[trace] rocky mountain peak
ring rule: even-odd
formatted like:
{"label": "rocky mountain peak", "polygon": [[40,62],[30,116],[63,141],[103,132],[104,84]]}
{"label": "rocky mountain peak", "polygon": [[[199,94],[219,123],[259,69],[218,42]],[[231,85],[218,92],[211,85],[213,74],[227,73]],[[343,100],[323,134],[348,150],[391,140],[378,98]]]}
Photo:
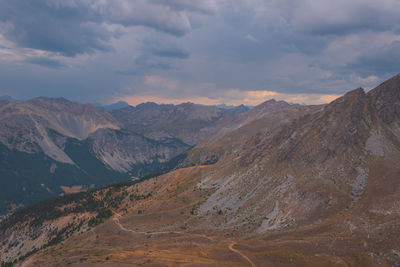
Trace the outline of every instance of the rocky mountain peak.
{"label": "rocky mountain peak", "polygon": [[351,119],[351,121],[355,122],[359,121],[368,110],[367,106],[368,102],[367,97],[363,88],[357,88],[347,93],[343,96],[335,100],[331,103],[326,106],[325,109],[336,114],[340,113],[341,114],[340,118],[346,118],[346,117]]}
{"label": "rocky mountain peak", "polygon": [[62,97],[60,98],[39,97],[25,102],[34,106],[42,108],[48,110],[59,112],[72,112],[73,114],[80,115],[86,114],[91,115],[104,116],[108,117],[108,113],[101,111],[96,108],[91,104],[83,104],[75,102],[70,101]]}
{"label": "rocky mountain peak", "polygon": [[365,90],[363,88],[359,87],[360,88],[357,88],[348,92],[344,95],[345,99],[346,97],[348,98],[353,97],[357,97],[357,98],[365,96]]}
{"label": "rocky mountain peak", "polygon": [[183,103],[174,107],[174,112],[181,113],[181,115],[185,116],[190,120],[203,120],[210,121],[214,119],[218,118],[222,115],[222,111],[216,107],[214,106],[208,106],[196,104],[189,102],[185,103]]}
{"label": "rocky mountain peak", "polygon": [[270,99],[260,104],[253,108],[251,112],[273,112],[278,111],[282,109],[290,107],[291,105],[284,101],[283,100],[277,101],[274,99]]}
{"label": "rocky mountain peak", "polygon": [[378,115],[382,121],[389,124],[400,119],[400,73],[392,78],[386,81],[380,85],[369,92],[368,91],[368,96],[370,96],[372,104],[374,105],[377,110]]}
{"label": "rocky mountain peak", "polygon": [[50,107],[50,106],[54,107],[59,106],[69,106],[73,104],[74,103],[62,97],[58,98],[42,97],[37,97],[35,98],[30,100],[25,103],[31,104],[37,106]]}
{"label": "rocky mountain peak", "polygon": [[160,105],[154,102],[144,102],[146,103],[142,103],[136,106],[136,108],[147,108],[154,107],[152,108],[156,107],[160,106]]}
{"label": "rocky mountain peak", "polygon": [[359,99],[365,98],[366,95],[364,89],[362,88],[357,88],[355,89],[350,91],[345,94],[341,97],[340,97],[333,101],[330,105],[331,105],[335,103],[347,103],[351,102],[356,101]]}

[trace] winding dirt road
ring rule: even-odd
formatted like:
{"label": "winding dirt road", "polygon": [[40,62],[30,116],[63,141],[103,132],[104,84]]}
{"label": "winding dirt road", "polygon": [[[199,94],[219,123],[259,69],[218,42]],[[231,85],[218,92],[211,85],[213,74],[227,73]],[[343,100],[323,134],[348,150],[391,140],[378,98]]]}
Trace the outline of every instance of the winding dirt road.
{"label": "winding dirt road", "polygon": [[[151,235],[166,234],[176,234],[189,235],[203,238],[207,239],[211,241],[215,241],[216,240],[203,234],[197,234],[179,231],[168,231],[150,232],[136,231],[129,229],[125,227],[120,223],[119,218],[122,217],[121,215],[114,211],[113,211],[115,215],[113,219],[113,220],[121,230],[137,234]],[[231,242],[228,247],[231,251],[239,255],[247,261],[252,267],[256,267],[256,266],[253,261],[240,251],[234,248],[234,245],[236,245],[236,242]]]}
{"label": "winding dirt road", "polygon": [[236,244],[236,242],[232,242],[231,244],[230,242],[229,248],[231,251],[237,254],[238,254],[248,262],[251,266],[256,267],[256,266],[252,260],[245,255],[245,254],[238,250],[232,247]]}
{"label": "winding dirt road", "polygon": [[149,235],[168,234],[176,234],[189,235],[203,238],[207,239],[211,241],[215,241],[216,240],[212,238],[203,234],[199,234],[191,233],[180,231],[164,231],[152,232],[136,231],[129,229],[128,229],[121,224],[119,220],[119,217],[123,217],[121,215],[114,211],[113,211],[116,216],[114,216],[113,220],[121,230],[128,232],[139,234]]}

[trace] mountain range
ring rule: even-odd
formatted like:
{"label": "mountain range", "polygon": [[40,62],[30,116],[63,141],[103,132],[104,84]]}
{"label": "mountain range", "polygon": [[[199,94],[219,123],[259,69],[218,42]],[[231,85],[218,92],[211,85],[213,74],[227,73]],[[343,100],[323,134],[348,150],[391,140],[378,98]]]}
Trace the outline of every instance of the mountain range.
{"label": "mountain range", "polygon": [[[360,88],[350,91],[329,104],[308,106],[292,105],[282,101],[271,100],[251,109],[237,114],[225,112],[219,108],[199,106],[187,103],[180,105],[158,105],[151,103],[106,112],[95,110],[85,131],[75,131],[71,125],[51,117],[36,117],[23,123],[9,126],[9,133],[16,133],[10,126],[30,125],[43,139],[36,139],[27,134],[35,131],[21,130],[21,135],[3,135],[19,139],[4,145],[8,149],[31,152],[46,146],[41,143],[46,134],[41,128],[50,129],[79,143],[93,135],[90,149],[99,161],[111,169],[102,148],[112,142],[98,137],[104,132],[135,134],[161,144],[177,140],[187,146],[182,148],[184,154],[167,173],[47,200],[17,211],[3,219],[0,225],[0,251],[3,263],[25,266],[83,265],[128,266],[393,266],[400,266],[400,164],[400,74],[367,92]],[[16,114],[26,119],[26,113],[8,111],[16,104],[8,104],[0,109],[1,114]],[[63,152],[62,143],[47,133],[51,141]],[[44,100],[38,99],[29,104],[32,111]],[[66,160],[60,153],[57,158]]]}
{"label": "mountain range", "polygon": [[[97,108],[90,104],[83,104],[72,102],[63,98],[49,98],[42,97],[23,102],[11,102],[6,99],[0,108],[0,170],[2,178],[0,184],[0,214],[24,205],[31,204],[48,197],[85,190],[117,182],[133,179],[155,173],[164,172],[174,168],[185,156],[185,152],[201,139],[194,134],[204,128],[218,129],[219,121],[237,116],[240,112],[226,112],[213,106],[205,106],[188,103],[180,105],[160,105],[153,103],[145,103],[135,107],[124,105],[120,108],[110,109]],[[244,112],[247,109],[238,108]],[[203,136],[209,137],[210,133]]]}

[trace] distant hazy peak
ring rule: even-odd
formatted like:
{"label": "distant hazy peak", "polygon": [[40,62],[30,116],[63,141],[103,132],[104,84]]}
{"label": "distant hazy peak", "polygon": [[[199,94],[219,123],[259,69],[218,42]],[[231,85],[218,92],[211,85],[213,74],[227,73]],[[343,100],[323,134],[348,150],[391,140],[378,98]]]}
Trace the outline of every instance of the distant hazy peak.
{"label": "distant hazy peak", "polygon": [[282,100],[278,101],[277,101],[274,99],[270,99],[254,107],[253,110],[259,110],[264,109],[272,111],[276,110],[280,110],[280,109],[289,107],[292,105]]}
{"label": "distant hazy peak", "polygon": [[12,97],[8,95],[2,95],[1,97],[0,95],[0,100],[10,102],[19,102],[19,100],[15,99]]}
{"label": "distant hazy peak", "polygon": [[73,102],[63,97],[54,98],[42,96],[27,100],[26,103],[33,103],[31,104],[38,103],[73,103]]}
{"label": "distant hazy peak", "polygon": [[101,107],[108,110],[112,110],[119,109],[131,106],[126,102],[124,101],[119,101],[115,103],[113,103],[108,105],[100,106]]}

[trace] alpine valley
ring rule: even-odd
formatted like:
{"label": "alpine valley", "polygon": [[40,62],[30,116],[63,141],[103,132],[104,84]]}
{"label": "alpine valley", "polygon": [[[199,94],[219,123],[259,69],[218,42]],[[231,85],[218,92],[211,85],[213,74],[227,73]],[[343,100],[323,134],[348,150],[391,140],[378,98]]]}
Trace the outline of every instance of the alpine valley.
{"label": "alpine valley", "polygon": [[0,251],[2,266],[287,266],[400,266],[400,74],[367,92],[360,88],[350,91],[329,104],[306,106],[271,100],[252,108],[241,106],[231,109],[187,103],[176,105],[160,105],[152,103],[108,109],[75,103],[62,99],[37,98],[24,103],[0,101],[0,200],[2,212],[17,210],[3,217],[0,226]]}

